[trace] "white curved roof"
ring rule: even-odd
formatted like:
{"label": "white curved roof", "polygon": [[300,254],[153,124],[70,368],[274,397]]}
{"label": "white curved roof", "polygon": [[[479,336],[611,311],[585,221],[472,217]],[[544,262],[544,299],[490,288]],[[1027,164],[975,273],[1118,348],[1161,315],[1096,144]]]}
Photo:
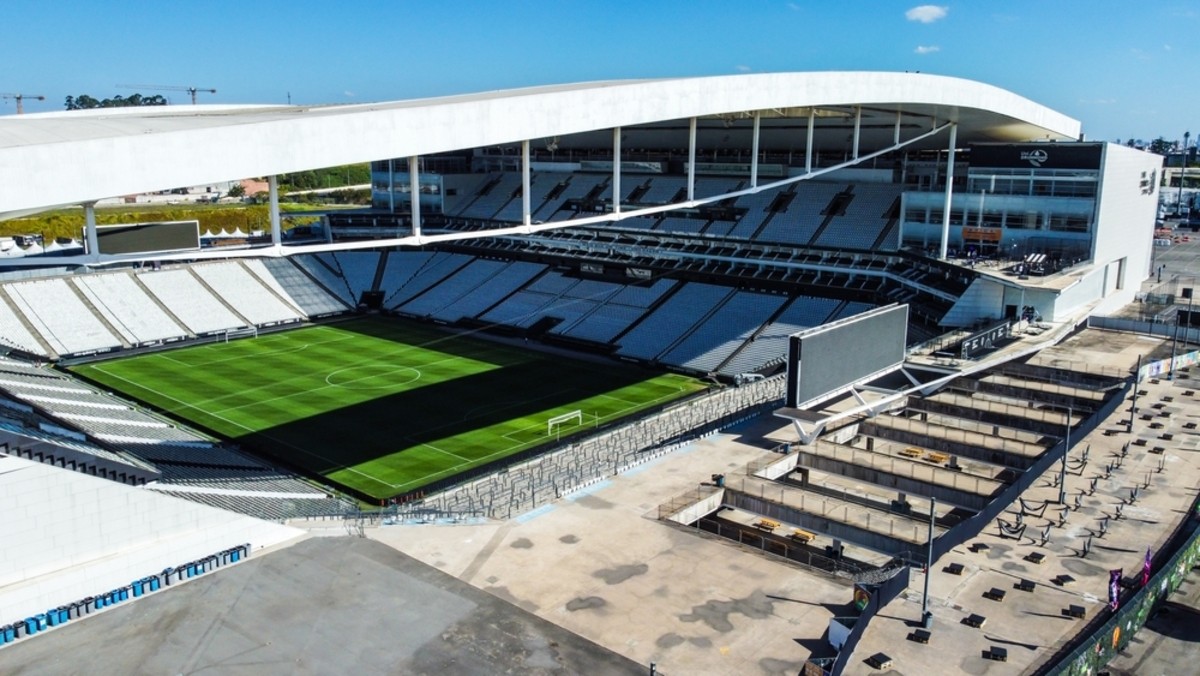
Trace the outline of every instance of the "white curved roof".
{"label": "white curved roof", "polygon": [[[891,144],[892,130],[882,123],[902,110],[906,125],[919,121],[923,131],[946,121],[958,122],[960,144],[970,140],[1007,141],[1075,139],[1079,136],[1080,122],[1010,92],[979,82],[926,74],[871,72],[813,72],[581,83],[372,104],[325,106],[228,106],[212,105],[93,110],[0,117],[0,217],[116,196],[374,160],[451,151],[674,120],[760,111],[794,117],[796,109],[863,109],[880,118],[873,136],[864,129],[863,149]],[[789,144],[803,148],[803,133],[791,128]],[[926,145],[941,147],[946,141],[933,139]]]}

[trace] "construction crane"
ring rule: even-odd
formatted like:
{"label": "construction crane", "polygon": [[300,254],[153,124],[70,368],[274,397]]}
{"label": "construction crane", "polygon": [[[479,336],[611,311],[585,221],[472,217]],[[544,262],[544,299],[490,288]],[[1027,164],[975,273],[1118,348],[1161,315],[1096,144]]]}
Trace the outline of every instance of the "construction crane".
{"label": "construction crane", "polygon": [[16,100],[16,114],[23,114],[23,99],[31,99],[40,101],[44,101],[46,97],[43,95],[27,95],[19,93],[0,93],[0,97],[6,100],[10,98]]}
{"label": "construction crane", "polygon": [[216,94],[217,89],[205,88],[175,86],[147,85],[116,85],[120,88],[156,91],[185,91],[189,93],[191,98],[191,102],[194,106],[197,102],[197,92],[204,92]]}

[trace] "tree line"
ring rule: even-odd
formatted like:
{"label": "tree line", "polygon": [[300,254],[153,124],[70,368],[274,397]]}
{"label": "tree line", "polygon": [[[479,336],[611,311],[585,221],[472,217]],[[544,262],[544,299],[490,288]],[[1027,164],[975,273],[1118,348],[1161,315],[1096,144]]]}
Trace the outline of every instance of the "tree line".
{"label": "tree line", "polygon": [[116,95],[111,98],[97,99],[84,93],[78,96],[67,96],[65,100],[65,110],[124,107],[149,106],[162,106],[168,103],[165,97],[161,95],[144,96],[139,93],[135,93],[127,97]]}

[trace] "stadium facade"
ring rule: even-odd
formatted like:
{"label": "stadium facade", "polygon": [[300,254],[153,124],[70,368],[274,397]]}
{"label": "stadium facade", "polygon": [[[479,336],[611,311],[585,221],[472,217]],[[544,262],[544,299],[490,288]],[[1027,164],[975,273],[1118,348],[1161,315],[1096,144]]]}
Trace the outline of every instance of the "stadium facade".
{"label": "stadium facade", "polygon": [[[426,245],[490,235],[528,235],[564,227],[645,225],[640,219],[668,217],[651,230],[670,234],[671,217],[722,203],[733,208],[743,227],[682,230],[728,240],[859,250],[905,250],[943,260],[950,257],[1029,264],[1003,266],[1009,276],[977,264],[970,287],[937,322],[944,328],[1033,311],[1043,319],[1061,319],[1086,306],[1101,311],[1128,303],[1149,270],[1159,157],[1110,144],[1078,142],[1080,123],[1026,99],[981,83],[923,74],[854,72],[770,74],[688,79],[586,83],[392,103],[319,107],[205,106],[193,109],[81,111],[0,119],[0,180],[10,187],[0,208],[0,218],[132,193],[372,160],[375,212],[342,220],[337,243],[283,246],[277,210],[266,246],[236,255],[267,256],[390,245]],[[745,212],[787,209],[761,198],[795,190],[800,182],[888,187],[901,193],[898,228],[877,243],[861,236],[804,237],[804,228],[751,228]],[[599,192],[549,207],[550,182],[572,176],[601,177]],[[845,198],[852,190],[803,194],[821,212],[867,207],[869,197]],[[227,252],[157,253],[156,260],[227,257]],[[449,216],[477,222],[466,233]],[[140,257],[128,254],[96,259],[115,263]],[[412,191],[423,196],[414,210],[407,197]],[[1048,284],[1044,276],[1071,268]],[[494,184],[472,179],[501,176]]]}

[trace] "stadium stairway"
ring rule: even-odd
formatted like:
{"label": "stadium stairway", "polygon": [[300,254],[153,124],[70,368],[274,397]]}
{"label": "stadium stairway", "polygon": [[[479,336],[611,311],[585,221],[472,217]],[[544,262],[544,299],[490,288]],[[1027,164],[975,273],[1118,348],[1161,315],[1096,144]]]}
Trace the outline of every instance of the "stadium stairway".
{"label": "stadium stairway", "polygon": [[131,343],[124,337],[123,332],[113,325],[105,316],[79,288],[73,282],[76,280],[70,280],[67,285],[70,290],[96,319],[103,325],[105,329],[117,339],[120,343],[122,348],[127,348],[131,347]]}

